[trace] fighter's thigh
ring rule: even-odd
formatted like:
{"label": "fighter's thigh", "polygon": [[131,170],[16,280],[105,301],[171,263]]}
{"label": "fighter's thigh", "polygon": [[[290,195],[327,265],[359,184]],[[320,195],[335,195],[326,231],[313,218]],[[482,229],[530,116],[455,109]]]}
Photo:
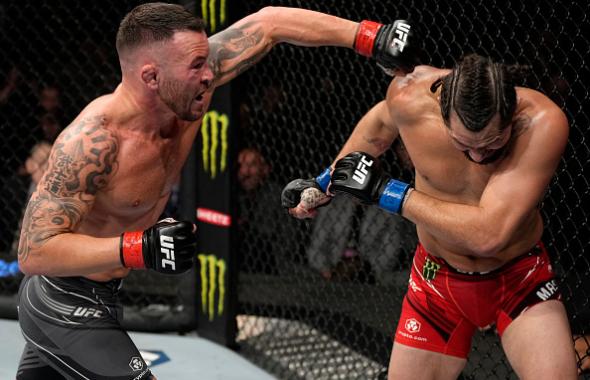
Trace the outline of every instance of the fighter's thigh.
{"label": "fighter's thigh", "polygon": [[414,380],[418,379],[425,380],[453,380],[457,378],[466,364],[466,359],[407,346],[397,342],[393,345],[392,353],[390,359],[388,373],[388,380]]}
{"label": "fighter's thigh", "polygon": [[150,377],[150,372],[136,347],[125,331],[119,328],[90,329],[68,328],[49,323],[39,318],[26,314],[21,310],[19,317],[24,336],[27,342],[34,346],[42,360],[68,378],[113,379],[146,379]]}
{"label": "fighter's thigh", "polygon": [[520,379],[577,379],[577,374],[574,347],[567,317],[563,304],[556,300],[549,300],[535,305],[531,307],[511,322],[502,335],[502,344],[508,359]]}

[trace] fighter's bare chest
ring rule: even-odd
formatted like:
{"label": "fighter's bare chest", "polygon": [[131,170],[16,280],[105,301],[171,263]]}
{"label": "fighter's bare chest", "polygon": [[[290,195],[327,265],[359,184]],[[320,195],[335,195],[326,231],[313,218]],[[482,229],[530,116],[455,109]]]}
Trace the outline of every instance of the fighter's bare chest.
{"label": "fighter's bare chest", "polygon": [[182,165],[186,157],[185,149],[177,144],[159,144],[155,146],[123,146],[118,156],[116,170],[108,185],[100,195],[99,201],[114,213],[121,213],[126,215],[135,214],[142,214],[166,202],[174,185],[178,182]]}
{"label": "fighter's bare chest", "polygon": [[467,159],[466,155],[452,146],[444,132],[429,130],[420,131],[416,129],[411,131],[400,131],[405,144],[415,169],[417,187],[441,198],[449,200],[460,200],[470,203],[477,203],[492,177],[497,171],[496,164],[480,165]]}

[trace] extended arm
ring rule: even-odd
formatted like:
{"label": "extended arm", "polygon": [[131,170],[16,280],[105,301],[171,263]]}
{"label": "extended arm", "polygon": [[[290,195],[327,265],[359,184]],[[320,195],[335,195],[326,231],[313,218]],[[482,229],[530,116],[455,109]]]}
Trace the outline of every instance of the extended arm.
{"label": "extended arm", "polygon": [[[398,22],[388,25],[365,21],[359,23],[322,13],[298,8],[276,7],[267,7],[242,19],[223,31],[214,35],[209,38],[210,50],[208,61],[214,73],[216,86],[224,84],[252,66],[268,53],[275,44],[285,42],[296,45],[312,47],[323,46],[335,46],[353,48],[360,54],[374,57],[381,66],[388,69],[398,67],[410,72],[419,59],[416,50],[410,41],[412,34],[410,24]],[[402,34],[404,41],[396,44],[394,40]]]}

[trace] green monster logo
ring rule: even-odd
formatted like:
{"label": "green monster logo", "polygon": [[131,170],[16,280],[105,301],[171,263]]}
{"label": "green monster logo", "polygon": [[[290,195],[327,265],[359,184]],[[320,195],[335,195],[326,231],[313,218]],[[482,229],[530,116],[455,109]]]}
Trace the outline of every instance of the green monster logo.
{"label": "green monster logo", "polygon": [[434,279],[436,275],[436,273],[440,268],[441,266],[427,258],[424,264],[422,273],[425,280],[430,281]]}
{"label": "green monster logo", "polygon": [[219,295],[217,307],[217,316],[221,316],[224,312],[225,290],[225,283],[226,263],[224,259],[219,259],[214,255],[201,253],[197,256],[200,263],[201,293],[201,305],[203,314],[208,316],[211,322],[215,316],[215,297],[216,293]]}
{"label": "green monster logo", "polygon": [[202,123],[201,131],[202,139],[202,156],[203,168],[213,180],[218,172],[218,153],[220,153],[219,162],[219,168],[220,172],[224,172],[227,167],[228,139],[229,117],[225,114],[221,114],[216,111],[210,111],[205,114]]}
{"label": "green monster logo", "polygon": [[216,32],[218,24],[217,25],[217,20],[219,20],[219,27],[225,25],[226,19],[226,0],[220,0],[219,13],[218,17],[216,7],[217,0],[201,0],[201,7],[202,17],[209,26],[212,33]]}

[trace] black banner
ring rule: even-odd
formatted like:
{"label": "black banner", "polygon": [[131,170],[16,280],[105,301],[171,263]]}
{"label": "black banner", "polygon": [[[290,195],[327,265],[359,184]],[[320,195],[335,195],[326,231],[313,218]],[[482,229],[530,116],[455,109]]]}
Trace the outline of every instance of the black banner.
{"label": "black banner", "polygon": [[232,255],[234,238],[235,209],[231,191],[233,187],[232,166],[234,159],[234,136],[235,128],[233,124],[231,101],[231,86],[225,85],[216,90],[210,107],[204,118],[196,145],[197,168],[196,214],[198,226],[197,296],[198,314],[197,324],[199,335],[229,347],[234,344],[236,331],[236,278],[235,261]]}

